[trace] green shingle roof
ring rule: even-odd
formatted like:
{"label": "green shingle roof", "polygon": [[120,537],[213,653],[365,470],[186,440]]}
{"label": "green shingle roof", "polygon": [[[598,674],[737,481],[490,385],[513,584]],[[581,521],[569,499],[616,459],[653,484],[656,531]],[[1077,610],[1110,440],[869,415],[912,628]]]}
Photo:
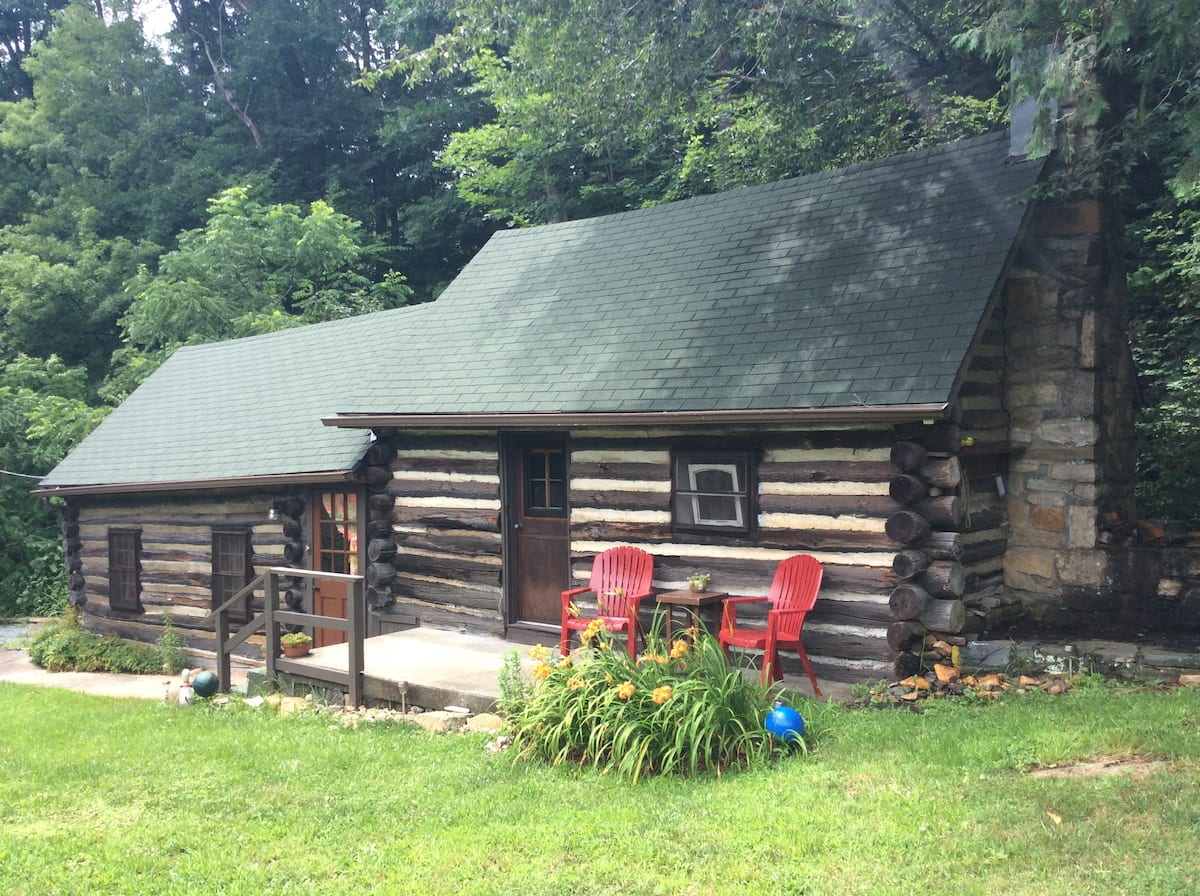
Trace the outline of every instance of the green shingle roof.
{"label": "green shingle roof", "polygon": [[200,479],[350,469],[366,446],[364,433],[321,426],[320,417],[338,413],[414,414],[656,412],[904,405],[947,402],[1017,236],[1025,206],[1012,200],[1034,184],[1042,163],[1008,159],[1006,135],[997,134],[836,171],[594,219],[497,233],[435,303],[219,344],[181,349],[44,481],[46,485]]}

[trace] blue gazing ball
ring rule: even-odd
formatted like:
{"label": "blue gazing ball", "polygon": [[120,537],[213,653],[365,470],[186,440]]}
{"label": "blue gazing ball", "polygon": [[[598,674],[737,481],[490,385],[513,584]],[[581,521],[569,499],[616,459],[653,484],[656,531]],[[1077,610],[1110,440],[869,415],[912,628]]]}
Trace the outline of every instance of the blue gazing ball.
{"label": "blue gazing ball", "polygon": [[802,717],[794,708],[778,702],[767,716],[765,722],[765,728],[772,735],[788,743],[798,742],[803,734],[805,726]]}
{"label": "blue gazing ball", "polygon": [[218,678],[212,671],[201,671],[193,679],[192,684],[195,695],[203,698],[207,698],[213,696],[217,692],[219,684]]}

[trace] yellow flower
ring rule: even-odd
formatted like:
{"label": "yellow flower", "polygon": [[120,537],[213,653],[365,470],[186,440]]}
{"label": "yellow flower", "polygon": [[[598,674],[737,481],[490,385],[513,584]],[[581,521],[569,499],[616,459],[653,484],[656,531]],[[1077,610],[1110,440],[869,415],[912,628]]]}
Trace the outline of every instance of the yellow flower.
{"label": "yellow flower", "polygon": [[606,682],[611,684],[615,680],[611,673],[605,672],[605,678]]}
{"label": "yellow flower", "polygon": [[690,646],[687,641],[678,638],[672,645],[670,652],[670,659],[677,660],[684,656],[688,653]]}
{"label": "yellow flower", "polygon": [[558,661],[557,666],[558,669],[563,670],[567,669],[571,667],[572,663],[571,657],[569,655],[563,657]]}
{"label": "yellow flower", "polygon": [[696,626],[694,625],[687,628],[684,633],[694,641],[699,635],[701,630]]}
{"label": "yellow flower", "polygon": [[603,621],[597,618],[591,621],[583,632],[581,638],[587,642],[597,637],[605,628]]}
{"label": "yellow flower", "polygon": [[576,691],[585,687],[585,681],[578,677],[573,676],[567,680],[567,687],[569,691]]}
{"label": "yellow flower", "polygon": [[536,681],[542,681],[548,678],[553,670],[550,664],[544,661],[540,661],[533,667],[532,676]]}
{"label": "yellow flower", "polygon": [[671,699],[672,693],[672,687],[668,684],[655,689],[652,694],[652,699],[654,703],[661,705]]}
{"label": "yellow flower", "polygon": [[578,606],[574,601],[570,601],[567,608],[568,614],[571,618],[578,618],[580,614],[580,610]]}
{"label": "yellow flower", "polygon": [[639,666],[643,663],[651,663],[666,664],[667,660],[665,656],[652,652],[647,652],[638,658],[637,663]]}
{"label": "yellow flower", "polygon": [[628,680],[617,686],[616,690],[616,694],[620,699],[625,700],[632,696],[635,693],[636,687]]}
{"label": "yellow flower", "polygon": [[530,657],[536,660],[546,660],[550,654],[549,648],[540,644],[538,644],[528,649],[527,653]]}

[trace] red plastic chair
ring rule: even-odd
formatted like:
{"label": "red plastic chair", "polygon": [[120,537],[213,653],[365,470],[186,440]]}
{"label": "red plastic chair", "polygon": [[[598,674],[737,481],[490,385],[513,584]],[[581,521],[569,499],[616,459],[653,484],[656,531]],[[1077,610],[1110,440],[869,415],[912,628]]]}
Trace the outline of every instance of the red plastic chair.
{"label": "red plastic chair", "polygon": [[[603,552],[595,557],[588,586],[561,592],[562,605],[562,624],[560,640],[560,652],[565,656],[570,650],[571,631],[583,631],[596,618],[601,619],[608,632],[626,631],[628,636],[628,650],[631,657],[636,656],[637,621],[641,600],[651,596],[653,560],[650,554],[635,547],[621,546]],[[572,616],[571,607],[575,598],[590,591],[597,595],[598,611],[596,616]]]}
{"label": "red plastic chair", "polygon": [[[731,647],[763,650],[762,680],[764,684],[781,679],[779,648],[796,649],[806,670],[816,697],[821,694],[812,666],[803,646],[801,633],[805,617],[815,604],[822,580],[823,570],[819,561],[809,555],[797,555],[779,563],[768,597],[732,597],[725,600],[718,641],[727,655]],[[765,629],[737,627],[736,614],[738,605],[764,602],[770,603]]]}

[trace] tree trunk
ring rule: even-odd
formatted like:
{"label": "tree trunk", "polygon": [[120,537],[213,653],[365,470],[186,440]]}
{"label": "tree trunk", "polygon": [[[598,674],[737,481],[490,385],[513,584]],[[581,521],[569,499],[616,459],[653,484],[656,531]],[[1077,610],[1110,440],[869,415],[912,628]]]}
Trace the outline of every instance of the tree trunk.
{"label": "tree trunk", "polygon": [[395,496],[385,492],[371,494],[368,499],[368,506],[372,514],[376,514],[380,516],[385,516],[390,515],[395,503]]}
{"label": "tree trunk", "polygon": [[887,630],[887,641],[890,648],[898,652],[907,650],[919,639],[923,638],[925,630],[924,626],[919,623],[910,621],[899,621],[891,623]]}
{"label": "tree trunk", "polygon": [[366,581],[369,586],[375,588],[386,585],[392,581],[396,575],[396,571],[391,563],[379,562],[375,562],[368,565],[366,573]]}
{"label": "tree trunk", "polygon": [[889,496],[898,504],[907,505],[926,497],[928,493],[928,486],[925,481],[918,477],[910,474],[903,474],[892,479],[889,484]]}
{"label": "tree trunk", "polygon": [[913,583],[904,583],[893,590],[889,598],[889,606],[896,619],[901,621],[917,619],[922,616],[931,600],[930,595],[921,587]]}
{"label": "tree trunk", "polygon": [[966,621],[965,604],[960,600],[931,600],[920,617],[928,629],[940,632],[956,633],[962,630]]}
{"label": "tree trunk", "polygon": [[367,553],[368,560],[372,562],[379,561],[390,561],[395,554],[397,549],[396,545],[389,539],[373,539],[368,542]]}
{"label": "tree trunk", "polygon": [[885,532],[892,540],[902,544],[910,544],[919,541],[929,535],[931,528],[928,520],[920,514],[911,510],[902,510],[889,517],[885,524]]}
{"label": "tree trunk", "polygon": [[392,472],[389,466],[368,466],[365,471],[365,480],[369,488],[376,490],[381,490],[386,488],[392,477]]}
{"label": "tree trunk", "polygon": [[893,560],[892,568],[896,575],[903,580],[912,579],[926,569],[931,563],[930,557],[925,552],[914,549],[906,549],[899,552]]}
{"label": "tree trunk", "polygon": [[938,597],[956,598],[961,597],[966,591],[966,574],[961,564],[948,561],[939,561],[930,564],[915,580],[933,596]]}
{"label": "tree trunk", "polygon": [[898,442],[891,449],[890,458],[891,462],[902,471],[906,473],[918,470],[927,460],[927,451],[922,445],[912,442]]}
{"label": "tree trunk", "polygon": [[918,502],[912,509],[919,513],[935,528],[943,530],[961,530],[965,518],[963,502],[956,496],[943,496],[934,498],[927,498]]}

